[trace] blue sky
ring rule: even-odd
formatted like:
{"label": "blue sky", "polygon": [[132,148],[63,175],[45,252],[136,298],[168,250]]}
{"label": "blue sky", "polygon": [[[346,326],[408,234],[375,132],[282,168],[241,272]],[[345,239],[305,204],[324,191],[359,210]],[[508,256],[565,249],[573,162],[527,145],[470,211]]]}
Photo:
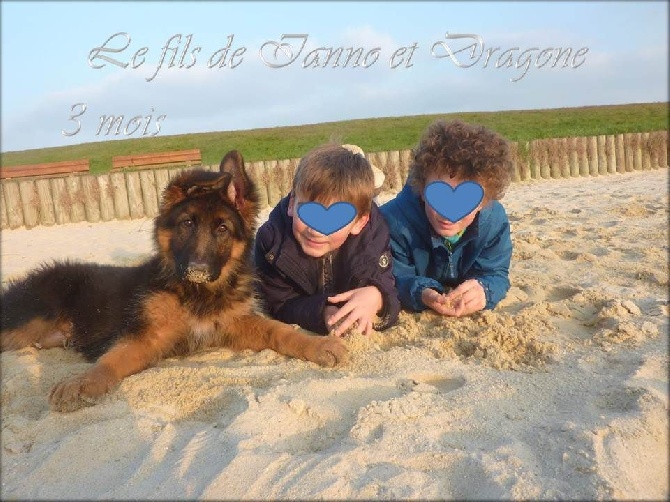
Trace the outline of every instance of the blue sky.
{"label": "blue sky", "polygon": [[[547,108],[668,100],[668,3],[659,2],[179,2],[1,2],[2,33],[2,152],[133,137],[294,125],[359,118],[455,112]],[[325,52],[318,48],[362,49],[361,65],[325,65]],[[240,48],[235,67],[207,67],[212,55],[226,46],[232,35],[231,53]],[[89,54],[119,32],[106,47],[126,50],[100,53],[127,65],[126,69],[97,58],[98,70],[89,65]],[[118,134],[98,130],[102,116],[124,117]],[[552,68],[552,49],[570,49],[570,56]],[[162,66],[158,68],[164,46],[173,35],[181,35],[181,44],[175,37]],[[393,53],[405,46],[404,58],[396,68],[389,66]],[[200,46],[193,59],[188,54],[178,68],[188,35],[192,35],[188,53]],[[87,111],[72,121],[72,106],[84,102]],[[445,39],[446,33],[471,37]],[[282,35],[306,35],[306,39],[286,38]],[[136,69],[131,67],[134,53],[147,48],[135,58]],[[455,60],[449,58],[445,46],[452,50]],[[175,52],[174,67],[167,67]],[[271,50],[282,43],[289,43],[278,50]]]}

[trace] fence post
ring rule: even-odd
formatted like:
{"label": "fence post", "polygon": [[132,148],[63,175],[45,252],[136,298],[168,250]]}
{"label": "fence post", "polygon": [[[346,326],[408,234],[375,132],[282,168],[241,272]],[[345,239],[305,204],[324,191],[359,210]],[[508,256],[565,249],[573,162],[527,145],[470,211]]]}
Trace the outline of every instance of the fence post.
{"label": "fence post", "polygon": [[301,159],[299,158],[290,158],[289,161],[289,165],[287,173],[288,175],[288,193],[290,193],[292,189],[294,177]]}
{"label": "fence post", "polygon": [[539,140],[540,150],[539,149],[540,157],[540,174],[543,179],[547,179],[551,178],[551,170],[550,145],[551,139],[543,139]]}
{"label": "fence post", "polygon": [[540,175],[541,167],[540,169],[541,164],[539,144],[539,140],[532,140],[530,143],[531,146],[530,151],[530,157],[531,161],[530,163],[531,179],[538,179],[542,176]]}
{"label": "fence post", "polygon": [[13,229],[23,226],[24,222],[23,217],[23,213],[21,209],[21,200],[19,188],[17,182],[4,182],[4,196],[6,203],[9,227]]}
{"label": "fence post", "polygon": [[579,162],[579,172],[580,176],[590,176],[588,149],[587,139],[584,137],[577,137],[576,140],[577,153]]}
{"label": "fence post", "polygon": [[608,174],[616,173],[616,164],[615,143],[615,139],[613,135],[606,135],[605,138],[605,152],[607,159],[607,170]]}
{"label": "fence post", "polygon": [[167,169],[159,169],[155,171],[156,189],[156,193],[158,204],[159,212],[162,201],[163,193],[170,181],[169,172]]}
{"label": "fence post", "polygon": [[626,164],[627,162],[624,145],[624,134],[617,134],[615,140],[616,164],[616,171],[619,173],[626,173]]}
{"label": "fence post", "polygon": [[145,216],[144,204],[143,200],[139,174],[137,171],[126,172],[126,182],[128,198],[130,219],[137,219]]}
{"label": "fence post", "polygon": [[[378,162],[376,165],[385,175],[385,183],[390,183],[390,179],[389,159],[388,152],[382,151],[377,152]],[[388,184],[385,186],[389,186]]]}
{"label": "fence post", "polygon": [[140,171],[140,184],[144,209],[144,216],[149,217],[154,217],[158,215],[158,197],[156,191],[156,184],[154,170]]}
{"label": "fence post", "polygon": [[552,138],[547,140],[547,149],[548,161],[551,177],[552,178],[556,179],[561,177],[561,160],[560,143],[558,138]]}
{"label": "fence post", "polygon": [[0,187],[0,229],[9,229],[9,222],[7,212],[7,207],[5,199],[4,190],[4,182]]}
{"label": "fence post", "polygon": [[634,157],[634,170],[643,170],[642,151],[642,137],[641,133],[633,133]]}
{"label": "fence post", "polygon": [[281,190],[279,182],[278,165],[277,161],[264,161],[263,163],[268,195],[268,205],[272,207],[276,205],[281,198]]}
{"label": "fence post", "polygon": [[98,222],[101,218],[101,213],[100,204],[101,196],[98,183],[96,177],[92,175],[81,176],[81,180],[83,196],[83,203],[85,211],[86,219],[89,222]]}
{"label": "fence post", "polygon": [[624,136],[624,147],[626,159],[625,168],[625,172],[632,172],[634,169],[634,142],[633,135],[627,132]]}
{"label": "fence post", "polygon": [[558,163],[562,179],[563,178],[570,178],[570,156],[568,152],[568,138],[559,138],[556,140],[556,144],[558,151]]}
{"label": "fence post", "polygon": [[657,153],[656,154],[658,167],[663,168],[668,168],[668,131],[658,131],[653,133],[654,143],[654,148]]}
{"label": "fence post", "polygon": [[399,150],[389,151],[388,160],[388,172],[383,186],[388,187],[399,192],[402,188],[403,184],[403,177],[401,171],[400,158],[400,154]]}
{"label": "fence post", "polygon": [[408,178],[412,163],[412,150],[401,150],[400,153],[400,170],[401,174],[402,184],[401,189],[406,182]]}
{"label": "fence post", "polygon": [[71,203],[71,199],[66,187],[65,179],[61,177],[50,179],[51,191],[53,195],[55,216],[57,224],[71,223],[71,215],[70,211]]}
{"label": "fence post", "polygon": [[264,170],[264,165],[262,161],[249,163],[249,174],[255,182],[257,187],[259,198],[259,204],[261,208],[269,206],[269,202],[268,181],[267,176]]}
{"label": "fence post", "polygon": [[4,197],[6,202],[8,222],[11,229],[17,228],[23,226],[24,222],[23,218],[23,214],[21,210],[21,199],[18,184],[15,182],[4,182]]}
{"label": "fence post", "polygon": [[531,172],[531,163],[532,161],[530,149],[530,141],[526,141],[523,145],[519,143],[519,147],[521,152],[521,169],[518,174],[523,182],[532,178]]}
{"label": "fence post", "polygon": [[290,159],[282,159],[277,162],[276,173],[275,178],[277,182],[279,193],[279,200],[280,200],[290,193],[291,179],[289,179],[290,163]]}
{"label": "fence post", "polygon": [[589,161],[589,171],[592,176],[598,176],[599,172],[598,155],[597,138],[596,136],[592,136],[587,139],[587,154]]}
{"label": "fence post", "polygon": [[597,138],[598,164],[598,175],[606,175],[608,172],[607,160],[606,149],[606,141],[604,135],[598,135]]}
{"label": "fence post", "polygon": [[85,202],[82,190],[80,176],[73,174],[66,177],[66,185],[70,198],[70,202],[71,222],[75,223],[85,221],[86,217],[84,204]]}
{"label": "fence post", "polygon": [[33,180],[26,180],[18,182],[24,223],[25,227],[29,229],[37,225],[39,221],[39,202]]}
{"label": "fence post", "polygon": [[651,160],[652,148],[650,136],[651,135],[647,132],[641,134],[641,140],[642,160],[643,170],[652,170]]}
{"label": "fence post", "polygon": [[109,221],[115,218],[114,197],[114,191],[109,174],[104,174],[96,176],[97,180],[100,199],[100,213],[102,221]]}
{"label": "fence post", "polygon": [[115,215],[117,219],[128,219],[130,216],[130,211],[128,195],[124,174],[121,172],[111,173],[110,178],[114,203]]}
{"label": "fence post", "polygon": [[567,147],[569,156],[568,160],[569,164],[569,172],[571,177],[580,177],[580,169],[578,153],[577,137],[571,137],[567,139]]}
{"label": "fence post", "polygon": [[516,182],[520,181],[519,154],[518,142],[509,142],[509,152],[511,168],[511,181]]}
{"label": "fence post", "polygon": [[56,223],[53,200],[48,179],[37,179],[35,183],[40,205],[39,211],[40,215],[40,223],[43,225],[52,225]]}

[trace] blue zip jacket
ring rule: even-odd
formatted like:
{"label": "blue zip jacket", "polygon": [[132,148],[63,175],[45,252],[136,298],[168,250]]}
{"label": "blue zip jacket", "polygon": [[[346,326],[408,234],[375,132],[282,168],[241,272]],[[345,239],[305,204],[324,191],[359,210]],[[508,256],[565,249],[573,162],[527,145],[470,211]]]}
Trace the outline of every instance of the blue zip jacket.
{"label": "blue zip jacket", "polygon": [[482,284],[486,297],[485,309],[492,309],[503,299],[510,287],[509,272],[512,250],[509,221],[502,205],[497,201],[493,201],[481,210],[451,251],[445,244],[444,240],[434,232],[426,216],[423,200],[414,193],[410,185],[406,184],[399,194],[380,208],[389,226],[393,259],[393,270],[401,303],[406,308],[421,312],[427,308],[421,298],[424,289],[429,287],[443,293],[446,287],[455,287],[469,279],[476,279]]}

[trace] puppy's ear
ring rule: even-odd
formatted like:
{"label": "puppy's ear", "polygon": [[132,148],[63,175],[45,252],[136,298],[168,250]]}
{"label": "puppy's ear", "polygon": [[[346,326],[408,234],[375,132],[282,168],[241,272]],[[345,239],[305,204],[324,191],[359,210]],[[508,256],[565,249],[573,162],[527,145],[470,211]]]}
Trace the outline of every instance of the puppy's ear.
{"label": "puppy's ear", "polygon": [[249,225],[255,226],[255,220],[259,212],[259,198],[255,184],[248,175],[245,169],[244,160],[241,154],[236,150],[231,150],[222,159],[219,169],[221,173],[228,173],[233,177],[226,190],[225,195],[235,206]]}
{"label": "puppy's ear", "polygon": [[161,203],[161,212],[164,212],[170,209],[185,199],[187,194],[183,187],[174,183],[170,183],[165,189],[162,196]]}
{"label": "puppy's ear", "polygon": [[230,150],[223,158],[220,164],[219,171],[222,173],[230,173],[232,176],[232,182],[228,189],[227,195],[229,199],[240,211],[244,205],[245,201],[255,201],[254,186],[246,172],[242,155],[236,150]]}
{"label": "puppy's ear", "polygon": [[242,155],[236,150],[230,150],[223,158],[220,163],[219,170],[221,172],[232,172],[236,168],[240,166],[244,167],[244,160]]}

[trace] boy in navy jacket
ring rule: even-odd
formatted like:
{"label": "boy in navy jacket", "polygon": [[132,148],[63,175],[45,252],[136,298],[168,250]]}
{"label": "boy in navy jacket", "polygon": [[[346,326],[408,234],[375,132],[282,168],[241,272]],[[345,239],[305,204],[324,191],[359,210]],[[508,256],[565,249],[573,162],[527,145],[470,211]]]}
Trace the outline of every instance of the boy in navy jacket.
{"label": "boy in navy jacket", "polygon": [[[369,163],[363,156],[341,146],[324,145],[309,152],[302,158],[296,170],[291,193],[280,201],[257,232],[254,257],[260,282],[259,289],[267,311],[273,317],[284,322],[298,325],[316,333],[340,336],[355,324],[361,332],[368,334],[373,329],[384,330],[396,322],[400,308],[392,267],[388,227],[373,199],[375,176]],[[355,207],[355,216],[336,232],[322,233],[316,228],[327,231],[312,219],[310,227],[302,218],[309,214],[300,211],[302,205],[315,202],[332,211],[332,204],[345,202]]]}
{"label": "boy in navy jacket", "polygon": [[[510,286],[508,275],[512,251],[509,221],[502,205],[498,202],[511,180],[511,163],[508,143],[499,135],[483,127],[470,125],[459,121],[437,121],[429,126],[416,149],[407,184],[395,198],[381,207],[381,211],[389,224],[394,272],[402,306],[418,312],[429,308],[445,316],[464,316],[483,309],[492,309],[504,298]],[[484,192],[481,201],[473,207],[466,207],[467,214],[453,222],[444,214],[451,211],[446,193],[465,182],[476,182]],[[427,187],[435,182],[450,185],[442,187],[443,200],[427,191]]]}

